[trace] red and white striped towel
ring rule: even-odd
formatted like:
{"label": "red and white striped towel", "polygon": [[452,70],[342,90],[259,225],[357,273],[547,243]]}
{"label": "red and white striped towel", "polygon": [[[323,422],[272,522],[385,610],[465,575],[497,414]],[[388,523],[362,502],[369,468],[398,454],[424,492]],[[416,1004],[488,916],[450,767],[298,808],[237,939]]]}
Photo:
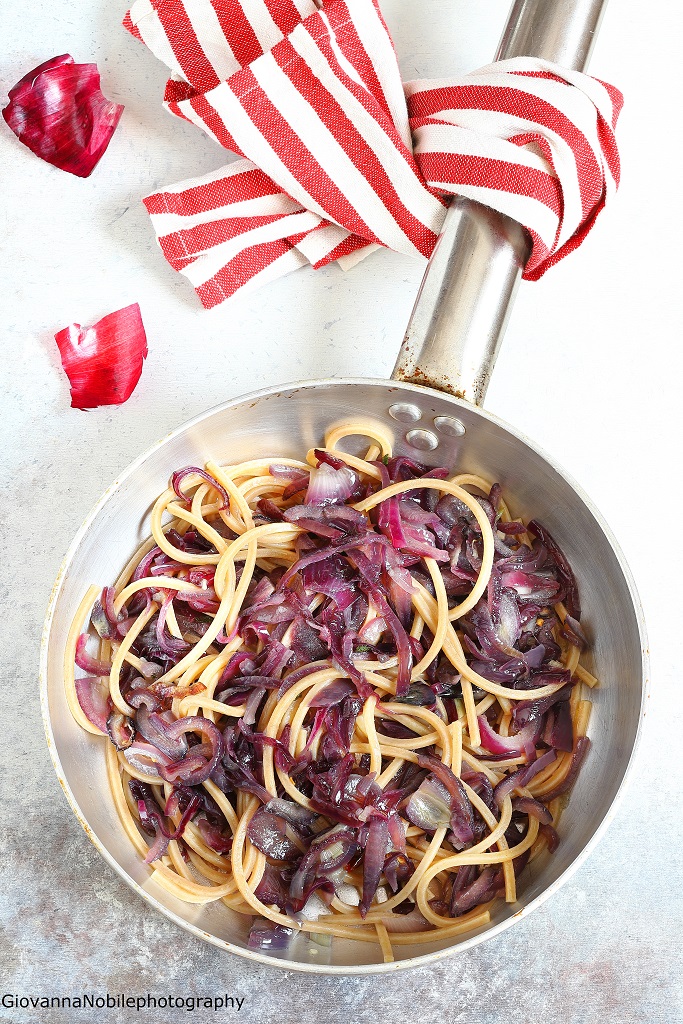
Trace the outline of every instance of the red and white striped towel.
{"label": "red and white striped towel", "polygon": [[164,103],[171,112],[198,125],[225,148],[243,157],[205,176],[165,188],[144,200],[168,263],[188,277],[206,308],[310,263],[315,269],[337,260],[346,269],[380,245],[412,256],[430,256],[451,194],[468,196],[523,223],[534,243],[524,276],[532,281],[581,242],[618,182],[620,165],[613,131],[623,100],[618,90],[593,78],[538,59],[517,57],[449,80],[402,83],[391,38],[376,0],[325,0],[319,8],[312,0],[136,0],[123,24],[172,69]]}

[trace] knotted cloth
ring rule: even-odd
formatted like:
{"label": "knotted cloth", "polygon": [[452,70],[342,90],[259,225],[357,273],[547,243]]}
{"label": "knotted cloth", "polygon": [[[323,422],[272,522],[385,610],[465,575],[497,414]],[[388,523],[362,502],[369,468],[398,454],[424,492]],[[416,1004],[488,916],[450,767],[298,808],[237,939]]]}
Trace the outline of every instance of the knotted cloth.
{"label": "knotted cloth", "polygon": [[533,245],[523,277],[534,280],[581,242],[619,181],[619,160],[613,131],[622,103],[621,92],[606,83],[541,59],[522,57],[495,63],[457,78],[402,83],[391,37],[376,1],[372,0],[237,0],[136,0],[123,24],[172,70],[163,102],[169,111],[198,125],[222,146],[242,157],[206,175],[158,191],[144,200],[166,260],[192,282],[205,308],[308,264],[317,269],[335,260],[346,269],[380,245],[408,255],[430,257],[451,195],[465,195],[524,224]]}

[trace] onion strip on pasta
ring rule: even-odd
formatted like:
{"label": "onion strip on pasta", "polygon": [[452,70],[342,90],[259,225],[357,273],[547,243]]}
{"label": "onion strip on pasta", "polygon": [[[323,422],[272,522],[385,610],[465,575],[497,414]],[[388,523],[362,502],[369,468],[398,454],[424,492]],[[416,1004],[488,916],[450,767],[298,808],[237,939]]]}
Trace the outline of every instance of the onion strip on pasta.
{"label": "onion strip on pasta", "polygon": [[[497,485],[476,474],[431,470],[392,452],[392,437],[382,424],[352,419],[329,429],[323,448],[311,449],[302,460],[271,457],[225,466],[188,467],[175,473],[151,511],[151,537],[140,546],[113,586],[87,590],[67,639],[64,668],[67,701],[75,721],[94,736],[106,735],[106,770],[115,806],[127,836],[163,890],[192,905],[221,901],[232,912],[254,916],[248,944],[261,949],[285,948],[295,931],[372,943],[387,963],[396,948],[416,942],[443,942],[489,922],[492,906],[517,901],[518,876],[528,861],[556,848],[559,812],[587,751],[590,703],[582,693],[599,682],[581,660],[586,643],[580,624],[578,587],[566,560],[544,527],[514,518]],[[360,437],[366,445],[357,455],[341,448]]]}

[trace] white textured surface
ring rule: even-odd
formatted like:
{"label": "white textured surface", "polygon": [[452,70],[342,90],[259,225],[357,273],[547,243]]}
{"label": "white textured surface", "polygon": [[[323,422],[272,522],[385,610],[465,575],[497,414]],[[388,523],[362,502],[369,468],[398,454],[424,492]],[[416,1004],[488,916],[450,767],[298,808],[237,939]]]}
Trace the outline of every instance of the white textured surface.
{"label": "white textured surface", "polygon": [[[164,114],[159,106],[165,71],[119,27],[124,6],[99,0],[24,0],[3,9],[0,95],[34,65],[61,51],[100,64],[105,94],[127,105],[121,125],[103,162],[85,182],[37,161],[0,122],[3,374],[0,595],[3,692],[0,991],[51,995],[80,990],[212,994],[227,990],[246,999],[239,1017],[252,1021],[357,1022],[409,1019],[490,1024],[544,1020],[678,1023],[683,1021],[680,785],[681,713],[679,509],[681,500],[680,188],[674,176],[680,133],[671,98],[679,94],[677,49],[683,18],[670,0],[658,9],[656,32],[636,5],[614,3],[607,14],[591,70],[623,88],[627,99],[619,130],[624,171],[621,191],[583,247],[537,284],[523,285],[486,405],[538,440],[584,485],[616,532],[638,582],[647,614],[652,650],[652,693],[639,764],[616,820],[591,858],[553,899],[505,935],[465,955],[388,979],[317,979],[254,966],[196,942],[136,899],[90,847],[60,792],[45,746],[38,702],[37,661],[42,620],[50,588],[70,539],[99,494],[136,455],[172,427],[215,403],[257,387],[301,377],[388,374],[423,270],[418,263],[381,251],[346,276],[336,269],[298,274],[240,301],[204,313],[187,283],[166,267],[139,199],[151,189],[219,166],[226,158],[198,130]],[[71,321],[89,322],[136,299],[141,305],[151,348],[141,382],[126,406],[83,413],[72,410],[52,334]],[[489,62],[506,12],[505,1],[385,0],[406,77],[437,76]],[[67,1021],[68,1012],[0,1010],[0,1021]],[[165,1011],[165,1022],[192,1018],[186,1011]]]}

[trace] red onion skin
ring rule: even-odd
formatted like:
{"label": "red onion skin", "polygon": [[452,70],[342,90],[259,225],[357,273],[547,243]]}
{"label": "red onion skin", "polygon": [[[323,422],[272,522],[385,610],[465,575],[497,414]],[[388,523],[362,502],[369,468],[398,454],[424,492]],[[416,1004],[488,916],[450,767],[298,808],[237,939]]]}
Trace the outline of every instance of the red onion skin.
{"label": "red onion skin", "polygon": [[137,303],[107,315],[90,327],[73,324],[55,334],[63,367],[71,384],[71,407],[83,410],[108,405],[120,405],[130,397],[140,378],[144,359],[147,355],[147,342],[139,306]]}
{"label": "red onion skin", "polygon": [[9,102],[2,112],[5,121],[20,141],[36,155],[56,167],[80,177],[88,177],[104,154],[122,115],[123,106],[107,100],[101,92],[99,72],[95,64],[76,64],[70,55],[65,54],[46,61],[25,75],[9,92]]}

